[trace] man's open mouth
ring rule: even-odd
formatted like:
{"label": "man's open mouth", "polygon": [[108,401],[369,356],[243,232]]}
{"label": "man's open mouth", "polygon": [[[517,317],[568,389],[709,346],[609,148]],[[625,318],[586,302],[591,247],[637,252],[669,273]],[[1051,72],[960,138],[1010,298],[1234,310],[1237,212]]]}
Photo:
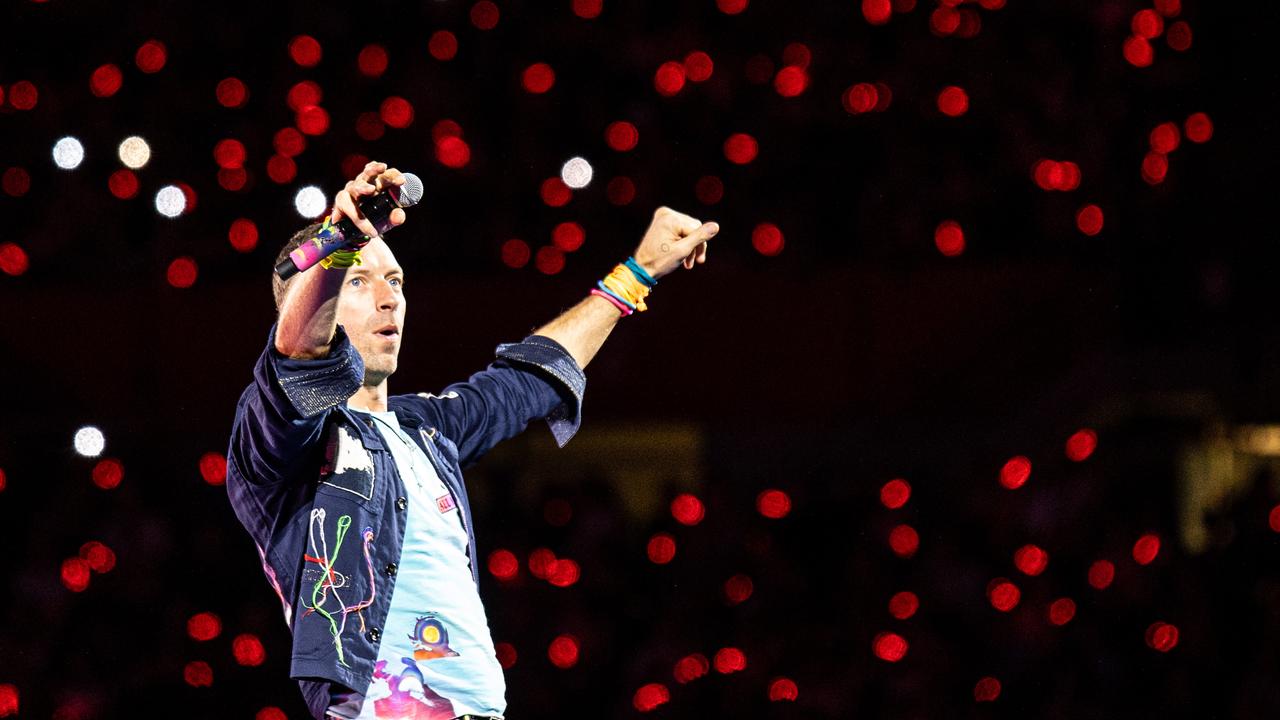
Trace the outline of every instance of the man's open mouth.
{"label": "man's open mouth", "polygon": [[393,325],[389,325],[374,331],[374,333],[389,339],[393,339],[399,336],[398,328]]}

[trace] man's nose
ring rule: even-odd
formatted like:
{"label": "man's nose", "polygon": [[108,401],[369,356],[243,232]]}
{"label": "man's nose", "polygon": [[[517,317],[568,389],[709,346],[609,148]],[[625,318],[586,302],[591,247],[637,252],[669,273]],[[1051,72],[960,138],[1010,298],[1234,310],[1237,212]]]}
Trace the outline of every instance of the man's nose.
{"label": "man's nose", "polygon": [[397,308],[401,301],[400,296],[390,284],[385,282],[379,284],[379,291],[377,294],[376,300],[379,310],[393,310]]}

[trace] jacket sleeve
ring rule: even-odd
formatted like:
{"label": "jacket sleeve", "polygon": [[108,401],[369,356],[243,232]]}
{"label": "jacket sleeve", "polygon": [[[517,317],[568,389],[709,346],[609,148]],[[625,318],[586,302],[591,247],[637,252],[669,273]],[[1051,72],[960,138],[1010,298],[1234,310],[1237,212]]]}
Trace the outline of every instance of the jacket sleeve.
{"label": "jacket sleeve", "polygon": [[307,456],[307,450],[322,441],[323,423],[328,410],[345,402],[358,390],[363,380],[364,361],[349,340],[343,328],[338,326],[328,357],[310,360],[292,359],[278,352],[274,342],[276,327],[272,326],[267,345],[255,367],[253,382],[246,388],[238,404],[229,451],[232,468],[252,485],[274,484],[290,477],[297,464]]}
{"label": "jacket sleeve", "polygon": [[586,380],[583,371],[564,347],[547,336],[531,335],[521,342],[498,345],[494,362],[465,381],[449,385],[439,395],[427,393],[404,397],[404,401],[438,426],[442,433],[459,446],[459,464],[465,467],[477,461],[496,444],[521,432],[534,419],[545,418],[558,445],[562,448],[577,431],[581,422],[581,410]]}

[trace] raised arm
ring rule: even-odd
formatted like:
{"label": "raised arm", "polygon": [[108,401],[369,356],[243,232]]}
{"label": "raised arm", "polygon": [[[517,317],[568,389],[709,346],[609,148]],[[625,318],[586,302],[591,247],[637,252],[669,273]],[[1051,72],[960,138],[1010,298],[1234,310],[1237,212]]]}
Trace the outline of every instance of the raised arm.
{"label": "raised arm", "polygon": [[[672,272],[682,264],[687,270],[706,261],[708,241],[719,231],[719,225],[714,222],[703,223],[692,217],[661,206],[655,213],[652,221],[634,254],[636,262],[656,280]],[[535,330],[533,334],[551,338],[564,347],[583,369],[599,350],[621,316],[620,312],[610,301],[595,295],[590,295],[552,321]]]}

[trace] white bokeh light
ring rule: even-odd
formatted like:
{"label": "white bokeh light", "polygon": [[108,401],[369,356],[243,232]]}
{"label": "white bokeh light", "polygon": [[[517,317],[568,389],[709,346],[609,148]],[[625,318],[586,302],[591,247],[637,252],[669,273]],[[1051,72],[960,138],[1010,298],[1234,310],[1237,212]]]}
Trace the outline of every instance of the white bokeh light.
{"label": "white bokeh light", "polygon": [[62,138],[56,142],[53,148],[53,156],[55,164],[62,169],[74,169],[80,165],[84,158],[84,149],[79,140],[70,136]]}
{"label": "white bokeh light", "polygon": [[310,219],[319,217],[327,208],[327,198],[323,191],[315,186],[307,186],[300,189],[295,197],[295,208],[302,217]]}
{"label": "white bokeh light", "polygon": [[103,434],[96,426],[84,426],[75,433],[73,442],[76,452],[86,457],[97,457],[102,453],[105,447],[105,438]]}
{"label": "white bokeh light", "polygon": [[586,187],[591,181],[593,174],[593,169],[589,162],[581,157],[573,157],[564,164],[561,171],[561,179],[569,188],[578,189]]}
{"label": "white bokeh light", "polygon": [[122,141],[118,148],[118,157],[125,166],[132,169],[140,169],[148,163],[151,155],[149,144],[142,138],[138,136],[131,136]]}
{"label": "white bokeh light", "polygon": [[155,207],[160,214],[170,218],[178,217],[186,209],[186,197],[182,190],[174,185],[169,185],[160,189],[155,196]]}

